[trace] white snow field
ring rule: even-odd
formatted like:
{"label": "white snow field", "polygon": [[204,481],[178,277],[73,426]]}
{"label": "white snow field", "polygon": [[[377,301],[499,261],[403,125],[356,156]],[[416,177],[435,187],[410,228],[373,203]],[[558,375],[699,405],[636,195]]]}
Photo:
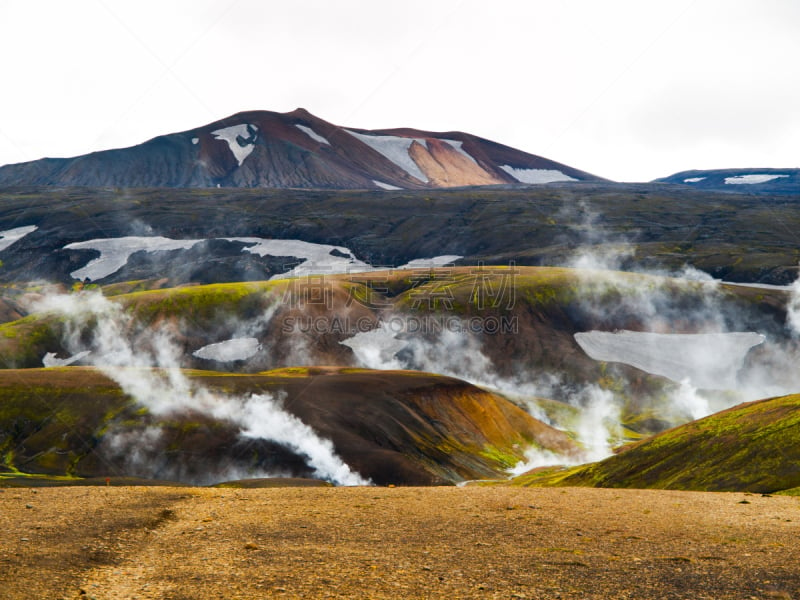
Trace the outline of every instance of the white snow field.
{"label": "white snow field", "polygon": [[38,229],[38,227],[34,225],[29,226],[24,226],[0,232],[0,251],[4,250],[27,235]]}
{"label": "white snow field", "polygon": [[[254,237],[235,237],[231,238],[215,238],[246,244],[242,251],[262,256],[286,257],[293,262],[300,260],[300,264],[275,275],[270,279],[300,277],[315,274],[346,274],[386,269],[390,267],[375,267],[356,258],[350,250],[345,247],[307,242],[301,240],[269,239]],[[97,282],[124,267],[133,253],[140,251],[151,253],[174,250],[188,250],[205,239],[178,240],[157,236],[127,236],[129,237],[96,239],[68,244],[63,249],[72,250],[90,249],[100,252],[100,256],[90,261],[82,267],[70,273],[73,278],[81,280],[87,278]],[[430,268],[448,265],[463,257],[458,255],[443,255],[430,258],[417,259],[395,268],[400,269]]]}
{"label": "white snow field", "polygon": [[83,267],[70,273],[73,278],[82,280],[86,278],[93,280],[98,280],[113,274],[125,265],[132,254],[139,251],[153,252],[185,249],[189,249],[203,240],[198,239],[190,240],[176,240],[159,236],[148,237],[136,236],[126,236],[128,237],[95,239],[68,244],[63,248],[78,250],[83,249],[96,250],[101,253],[100,257],[90,261]]}
{"label": "white snow field", "polygon": [[45,354],[42,360],[43,365],[45,368],[69,366],[87,356],[92,352],[89,351],[82,351],[65,359],[58,359],[56,353],[50,352]]}
{"label": "white snow field", "polygon": [[367,368],[382,370],[391,369],[402,369],[406,368],[401,361],[395,358],[396,354],[407,347],[408,341],[396,339],[397,332],[393,331],[388,324],[383,324],[383,326],[366,332],[360,332],[349,338],[338,343],[351,348],[359,364]]}
{"label": "white snow field", "polygon": [[[258,129],[255,125],[247,124],[240,124],[213,131],[212,132],[216,139],[220,139],[226,141],[240,167],[246,158],[250,155],[254,148]],[[245,143],[241,144],[240,140]]]}
{"label": "white snow field", "polygon": [[392,185],[387,183],[376,180],[372,180],[373,183],[378,187],[387,190],[394,191],[403,189],[403,188],[395,186]]}
{"label": "white snow field", "polygon": [[666,334],[623,330],[616,332],[593,331],[574,334],[576,341],[588,356],[599,361],[623,363],[640,369],[654,375],[659,375],[680,383],[688,380],[691,385],[703,389],[735,389],[737,385],[736,376],[751,348],[764,342],[765,336],[752,332],[681,334]]}
{"label": "white snow field", "polygon": [[794,288],[793,284],[783,285],[770,284],[758,283],[750,283],[734,282],[721,280],[717,280],[726,285],[730,285],[735,286],[769,290],[777,290],[790,291]]}
{"label": "white snow field", "polygon": [[535,184],[543,184],[556,182],[575,181],[579,181],[567,175],[558,170],[550,169],[525,169],[517,168],[507,165],[502,165],[500,168],[517,180],[522,183]]}
{"label": "white snow field", "polygon": [[324,137],[317,133],[311,128],[307,126],[300,124],[295,124],[295,128],[296,127],[302,131],[311,138],[316,141],[323,144],[330,145],[330,142]]}
{"label": "white snow field", "polygon": [[459,255],[443,255],[430,258],[416,259],[409,262],[403,265],[396,267],[397,270],[406,269],[413,269],[441,267],[449,265],[464,257]]}
{"label": "white snow field", "polygon": [[706,177],[690,177],[692,178],[687,178],[682,181],[685,183],[696,183],[702,181],[706,179]]}
{"label": "white snow field", "polygon": [[247,337],[242,338],[234,338],[224,341],[207,345],[193,352],[193,356],[204,359],[222,362],[228,362],[240,360],[245,360],[255,355],[260,349],[260,345],[257,338]]}
{"label": "white snow field", "polygon": [[425,139],[421,138],[409,138],[397,136],[371,135],[363,134],[345,129],[345,131],[364,143],[415,178],[423,182],[428,182],[429,180],[410,156],[409,151],[411,144],[415,141],[427,148],[427,143]]}
{"label": "white snow field", "polygon": [[[238,237],[236,238],[221,238],[230,241],[237,241],[253,245],[243,248],[243,251],[263,256],[292,257],[304,260],[301,264],[285,272],[275,275],[270,279],[275,279],[302,276],[312,274],[327,274],[357,272],[367,271],[373,269],[370,265],[353,257],[351,251],[345,247],[312,243],[299,240],[266,239],[254,237]],[[338,256],[331,254],[334,250],[345,256]]]}
{"label": "white snow field", "polygon": [[789,177],[789,175],[783,174],[776,175],[768,174],[749,174],[747,175],[742,175],[729,177],[725,178],[725,184],[756,184],[765,183],[776,179]]}

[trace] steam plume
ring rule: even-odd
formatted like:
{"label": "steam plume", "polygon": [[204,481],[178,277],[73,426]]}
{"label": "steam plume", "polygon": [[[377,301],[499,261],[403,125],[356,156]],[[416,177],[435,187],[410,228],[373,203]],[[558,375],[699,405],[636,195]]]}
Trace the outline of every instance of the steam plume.
{"label": "steam plume", "polygon": [[[156,417],[191,411],[227,421],[238,427],[242,438],[260,438],[278,443],[305,457],[316,476],[341,485],[366,485],[370,483],[353,471],[336,455],[331,442],[318,436],[312,429],[281,407],[280,398],[266,394],[254,394],[244,397],[223,396],[189,380],[180,369],[181,354],[168,332],[162,329],[137,331],[131,318],[119,305],[108,300],[99,293],[84,292],[77,294],[45,298],[37,307],[38,311],[60,314],[65,318],[64,343],[71,353],[88,352],[91,363],[120,385],[122,389]],[[140,444],[157,436],[155,430],[136,440]],[[269,476],[267,472],[249,476]]]}

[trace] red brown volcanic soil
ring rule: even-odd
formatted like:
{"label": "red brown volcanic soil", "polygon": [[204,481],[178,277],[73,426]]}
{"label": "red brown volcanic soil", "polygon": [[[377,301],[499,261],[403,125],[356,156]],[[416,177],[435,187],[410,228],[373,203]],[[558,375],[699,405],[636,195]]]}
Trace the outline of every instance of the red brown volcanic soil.
{"label": "red brown volcanic soil", "polygon": [[156,599],[237,598],[412,598],[647,599],[800,598],[800,499],[787,497],[637,490],[505,488],[328,488],[236,489],[78,487],[0,490],[0,597],[10,600],[36,598]]}

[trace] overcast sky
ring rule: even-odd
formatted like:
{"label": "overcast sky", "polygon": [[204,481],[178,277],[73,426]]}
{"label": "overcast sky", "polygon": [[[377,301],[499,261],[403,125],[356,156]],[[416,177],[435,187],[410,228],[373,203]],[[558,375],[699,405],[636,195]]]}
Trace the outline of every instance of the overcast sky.
{"label": "overcast sky", "polygon": [[331,123],[362,128],[412,127],[435,131],[463,130],[618,181],[643,181],[698,167],[800,167],[800,3],[796,0],[492,0],[279,0],[0,0],[0,164],[134,145],[161,134],[190,129],[243,110],[261,109],[285,112],[301,106]]}

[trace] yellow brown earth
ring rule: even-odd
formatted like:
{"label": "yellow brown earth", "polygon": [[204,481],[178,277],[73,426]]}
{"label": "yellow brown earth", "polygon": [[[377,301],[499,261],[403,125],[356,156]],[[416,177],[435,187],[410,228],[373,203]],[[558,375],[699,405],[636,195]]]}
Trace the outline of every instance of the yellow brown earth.
{"label": "yellow brown earth", "polygon": [[800,498],[743,494],[566,488],[558,489],[492,487],[438,488],[301,488],[230,489],[111,486],[0,490],[0,596],[9,600],[35,598],[158,599],[233,598],[591,598],[596,599],[641,598],[800,598],[800,551],[796,543],[800,527]]}

